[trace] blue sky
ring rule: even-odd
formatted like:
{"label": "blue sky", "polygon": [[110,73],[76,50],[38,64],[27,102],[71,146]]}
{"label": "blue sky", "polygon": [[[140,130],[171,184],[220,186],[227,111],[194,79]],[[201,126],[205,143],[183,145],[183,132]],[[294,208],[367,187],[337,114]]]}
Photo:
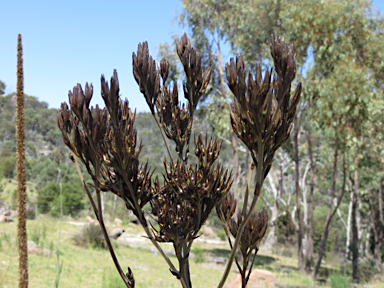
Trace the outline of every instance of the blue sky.
{"label": "blue sky", "polygon": [[[92,82],[94,86],[94,94],[92,104],[102,104],[100,93],[100,77],[103,73],[108,80],[111,76],[113,69],[117,69],[120,85],[121,98],[128,98],[130,102],[130,107],[135,108],[139,111],[148,111],[144,100],[132,75],[132,52],[137,50],[138,43],[146,40],[149,44],[150,53],[156,58],[158,45],[163,42],[170,42],[173,34],[181,35],[184,31],[182,27],[173,21],[176,15],[181,12],[182,6],[180,0],[169,0],[129,1],[117,0],[109,2],[96,0],[90,1],[73,0],[61,1],[48,1],[36,0],[32,1],[4,0],[1,4],[0,53],[0,79],[7,84],[6,93],[14,92],[16,88],[16,57],[17,37],[18,33],[22,33],[24,54],[24,92],[48,103],[50,108],[59,108],[61,102],[68,101],[68,93],[78,82],[84,87],[86,82]],[[374,0],[373,7],[384,11],[384,0]]]}
{"label": "blue sky", "polygon": [[138,43],[146,40],[149,44],[150,53],[155,57],[157,53],[157,46],[164,41],[170,41],[173,34],[183,34],[183,29],[176,23],[172,25],[176,11],[182,11],[181,1],[175,0],[149,1],[53,1],[44,1],[40,0],[28,1],[1,1],[0,58],[0,79],[7,84],[6,93],[14,92],[16,88],[16,57],[17,37],[18,33],[22,34],[24,60],[24,92],[29,95],[37,96],[39,100],[48,102],[50,108],[59,108],[61,102],[68,101],[68,91],[79,82],[84,87],[86,82],[92,82],[94,86],[94,94],[92,104],[103,103],[100,94],[100,77],[103,73],[108,80],[112,75],[113,69],[117,69],[119,79],[122,98],[128,98],[132,107],[138,107],[139,111],[146,110],[146,104],[132,75],[132,52],[137,50]]}

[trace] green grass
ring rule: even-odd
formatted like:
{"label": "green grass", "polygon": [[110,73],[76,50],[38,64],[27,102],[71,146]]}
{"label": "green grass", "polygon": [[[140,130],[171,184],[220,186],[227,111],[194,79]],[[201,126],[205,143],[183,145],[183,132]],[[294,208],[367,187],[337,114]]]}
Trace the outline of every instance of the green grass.
{"label": "green grass", "polygon": [[[72,235],[78,231],[79,228],[64,221],[60,247],[60,260],[63,264],[60,280],[60,287],[70,288],[85,287],[120,287],[119,276],[110,257],[109,252],[101,249],[85,248],[78,247],[72,244],[70,239]],[[123,246],[118,246],[116,253],[124,270],[129,266],[133,270],[137,288],[166,287],[180,287],[180,283],[171,274],[162,257],[145,250],[135,249]],[[5,231],[0,233],[1,244],[0,255],[0,287],[17,287],[18,260],[16,238],[16,224],[0,223],[0,231]],[[57,271],[57,260],[53,252],[52,257],[47,257],[29,254],[29,267],[30,287],[37,287],[42,288],[54,287]],[[28,237],[31,241],[31,235],[40,235],[40,245],[49,248],[49,243],[53,242],[56,250],[58,236],[59,222],[48,219],[27,220]],[[203,263],[198,263],[191,261],[192,280],[196,287],[216,287],[222,273],[222,269],[211,268]],[[172,262],[177,263],[176,257],[171,257]],[[7,241],[1,233],[6,233]],[[138,229],[134,225],[132,230]]]}
{"label": "green grass", "polygon": [[[107,288],[115,288],[124,287],[107,250],[92,247],[84,248],[76,246],[72,243],[71,237],[80,231],[81,227],[69,223],[72,219],[65,218],[62,225],[61,242],[59,247],[60,253],[60,260],[63,264],[60,278],[59,287],[72,288],[78,287]],[[41,256],[33,254],[29,254],[29,271],[30,287],[36,287],[43,288],[54,287],[55,280],[57,275],[57,259],[55,253],[57,248],[60,224],[58,220],[39,216],[39,220],[27,220],[28,239],[36,242],[40,248],[47,248],[53,250],[51,257]],[[168,287],[181,287],[179,281],[172,276],[162,257],[158,254],[154,254],[146,250],[132,248],[124,246],[117,246],[116,253],[124,270],[129,266],[132,270],[135,278],[137,288]],[[208,262],[213,257],[228,257],[230,252],[227,245],[221,244],[211,244],[195,242],[192,251],[196,257],[190,261],[191,276],[194,287],[216,287],[222,275],[225,265]],[[254,264],[254,268],[265,269],[273,272],[277,278],[280,284],[291,286],[315,286],[310,276],[300,273],[297,268],[297,257],[279,256],[260,251]],[[16,288],[18,276],[18,259],[16,237],[16,223],[0,223],[0,288]],[[330,278],[325,287],[346,287],[344,276],[337,274],[338,265],[336,264],[326,266],[330,274]],[[131,234],[142,233],[140,226],[130,225],[124,229]],[[378,277],[369,283],[372,288],[382,287],[382,283]],[[228,281],[236,277],[235,266],[233,266]],[[177,260],[174,256],[170,258],[177,268]],[[172,248],[167,244],[166,249]],[[345,282],[345,286],[340,286]]]}

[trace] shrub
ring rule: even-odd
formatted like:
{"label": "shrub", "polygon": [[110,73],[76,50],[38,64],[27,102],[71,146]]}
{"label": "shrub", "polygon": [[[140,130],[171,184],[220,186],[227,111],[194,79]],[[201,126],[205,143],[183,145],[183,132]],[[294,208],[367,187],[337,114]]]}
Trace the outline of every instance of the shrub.
{"label": "shrub", "polygon": [[0,168],[0,173],[6,178],[13,178],[15,174],[15,169],[16,157],[14,156],[8,156],[1,159]]}
{"label": "shrub", "polygon": [[202,247],[198,246],[194,246],[192,249],[192,253],[195,255],[194,260],[197,263],[203,263],[205,260],[204,253],[204,249]]}
{"label": "shrub", "polygon": [[351,286],[351,280],[350,276],[348,276],[338,273],[332,273],[330,276],[329,280],[330,280],[329,284],[331,288],[350,288]]}
{"label": "shrub", "polygon": [[82,227],[82,228],[79,233],[75,234],[72,238],[72,242],[73,241],[75,245],[82,247],[107,248],[106,247],[103,234],[103,233],[99,225],[91,224],[87,224]]}
{"label": "shrub", "polygon": [[378,267],[374,259],[370,257],[365,257],[359,264],[359,277],[360,281],[365,282],[369,282],[375,275],[376,274],[380,273],[380,267]]}

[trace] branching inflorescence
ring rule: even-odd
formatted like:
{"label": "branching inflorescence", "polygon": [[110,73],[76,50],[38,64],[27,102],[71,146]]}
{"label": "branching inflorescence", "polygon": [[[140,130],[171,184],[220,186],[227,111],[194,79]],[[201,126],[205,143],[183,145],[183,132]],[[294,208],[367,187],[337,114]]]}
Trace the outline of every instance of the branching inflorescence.
{"label": "branching inflorescence", "polygon": [[[211,68],[202,69],[201,59],[185,34],[175,45],[186,76],[183,86],[185,104],[180,104],[177,83],[171,88],[166,86],[169,69],[169,63],[163,58],[158,65],[149,54],[147,42],[139,44],[137,53],[133,53],[133,74],[154,118],[160,129],[170,158],[164,162],[163,180],[153,179],[153,172],[147,163],[141,164],[139,156],[143,144],[137,144],[137,134],[134,127],[135,113],[129,108],[127,100],[122,101],[119,96],[119,81],[115,70],[109,86],[102,75],[101,80],[101,92],[106,108],[89,107],[93,92],[92,85],[85,84],[85,93],[79,83],[69,94],[69,106],[64,102],[58,112],[58,123],[65,143],[85,166],[92,179],[92,183],[82,182],[101,227],[108,247],[117,269],[127,287],[134,287],[134,278],[130,269],[124,274],[116,257],[103,221],[100,193],[111,192],[121,198],[138,219],[148,237],[167,262],[171,273],[179,279],[183,287],[192,287],[189,268],[189,257],[193,241],[200,235],[199,231],[215,207],[222,222],[232,249],[231,256],[219,286],[222,288],[234,259],[243,278],[243,288],[247,283],[251,270],[247,271],[253,252],[255,257],[267,228],[268,216],[265,208],[260,212],[253,212],[263,182],[272,164],[274,153],[288,138],[300,93],[299,84],[292,99],[290,90],[296,67],[292,47],[276,36],[272,37],[271,52],[275,65],[276,76],[272,77],[272,72],[267,71],[262,80],[260,64],[254,80],[250,71],[247,79],[242,56],[230,62],[226,68],[228,84],[235,97],[231,117],[233,130],[249,149],[256,167],[256,183],[252,203],[248,204],[250,186],[246,188],[246,195],[242,211],[235,214],[237,202],[229,192],[232,184],[231,173],[217,162],[221,147],[221,142],[207,135],[194,135],[194,142],[197,164],[190,163],[190,144],[194,113],[201,98],[205,93],[210,80]],[[178,261],[178,269],[164,253],[158,242],[172,242]],[[177,159],[173,159],[167,138],[175,143]],[[145,217],[143,208],[151,209],[151,222]],[[96,190],[96,200],[90,193],[89,188]],[[242,256],[242,264],[236,256],[237,250]],[[78,165],[79,176],[83,179]],[[71,157],[76,164],[76,157]]]}

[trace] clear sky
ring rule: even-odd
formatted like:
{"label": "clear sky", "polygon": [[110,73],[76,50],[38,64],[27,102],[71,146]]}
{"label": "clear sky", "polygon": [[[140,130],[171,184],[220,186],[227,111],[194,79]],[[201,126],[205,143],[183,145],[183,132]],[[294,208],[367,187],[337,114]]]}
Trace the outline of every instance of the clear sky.
{"label": "clear sky", "polygon": [[[113,69],[117,69],[120,85],[120,92],[123,99],[128,98],[130,102],[130,107],[135,108],[139,111],[149,111],[132,74],[132,52],[136,51],[138,43],[147,40],[149,44],[150,53],[156,58],[158,45],[163,42],[170,42],[173,34],[181,35],[184,31],[177,23],[172,24],[175,17],[183,9],[180,0],[164,0],[132,1],[126,0],[104,1],[94,0],[78,1],[68,0],[64,1],[40,0],[2,0],[0,8],[1,21],[0,36],[0,79],[7,85],[6,94],[14,92],[16,88],[16,59],[17,37],[18,33],[22,34],[24,61],[24,92],[48,103],[50,108],[59,108],[61,102],[68,101],[68,93],[78,82],[84,87],[86,82],[92,82],[94,86],[94,94],[92,104],[102,104],[100,93],[100,77],[103,73],[108,80],[111,76]],[[373,0],[373,7],[384,11],[384,0]]]}
{"label": "clear sky", "polygon": [[176,11],[182,11],[181,1],[175,0],[127,1],[128,0],[103,1],[95,0],[91,1],[71,0],[62,1],[42,0],[5,0],[1,2],[0,55],[0,79],[7,85],[6,94],[16,91],[16,69],[17,37],[18,33],[22,34],[24,62],[24,92],[29,95],[37,96],[39,100],[48,102],[50,108],[59,108],[61,102],[68,101],[68,93],[78,82],[84,87],[86,82],[92,82],[94,87],[93,105],[103,103],[100,93],[100,77],[103,73],[108,81],[113,74],[113,69],[117,69],[120,85],[120,92],[123,99],[128,97],[131,107],[137,107],[139,111],[147,110],[145,102],[133,77],[132,70],[132,52],[136,51],[139,42],[148,41],[151,54],[156,58],[158,45],[163,42],[170,42],[172,34],[183,34],[183,28],[176,23],[172,25]]}

